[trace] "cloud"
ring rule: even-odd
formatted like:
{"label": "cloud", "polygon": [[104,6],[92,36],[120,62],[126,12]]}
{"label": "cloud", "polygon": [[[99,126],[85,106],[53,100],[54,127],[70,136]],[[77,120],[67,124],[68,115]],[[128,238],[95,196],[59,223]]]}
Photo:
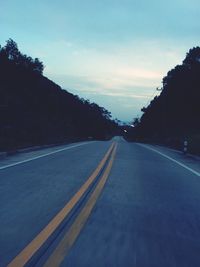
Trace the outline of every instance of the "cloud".
{"label": "cloud", "polygon": [[[126,117],[120,115],[120,111],[124,114],[127,110],[126,118],[136,116],[139,111],[153,96],[157,94],[156,88],[161,86],[162,79],[172,67],[181,62],[187,50],[184,46],[177,48],[170,42],[163,42],[157,39],[142,40],[138,40],[133,43],[114,44],[112,48],[108,45],[105,49],[99,50],[95,47],[86,47],[76,43],[69,39],[65,40],[61,39],[56,41],[50,42],[40,47],[40,51],[46,52],[46,58],[47,66],[44,74],[54,80],[64,88],[81,96],[92,100],[98,103],[103,103],[102,98],[107,99],[107,103],[111,103],[106,108],[112,111],[114,115],[118,114],[119,118]],[[130,108],[133,104],[134,107],[132,113]],[[118,109],[115,108],[116,103],[118,103]]]}
{"label": "cloud", "polygon": [[78,76],[72,75],[59,75],[54,77],[54,80],[57,80],[59,84],[63,85],[63,88],[75,94],[90,100],[90,101],[95,102],[104,107],[112,112],[113,117],[116,117],[124,121],[131,121],[133,117],[137,117],[141,115],[141,108],[149,103],[152,98],[158,93],[155,89],[155,87],[152,91],[152,87],[144,86],[134,86],[134,84],[127,83],[123,83],[123,87],[104,87],[102,81],[99,77]]}
{"label": "cloud", "polygon": [[89,94],[94,96],[95,95],[108,96],[121,98],[125,98],[142,99],[149,99],[150,95],[143,95],[131,93],[131,89],[130,91],[123,92],[125,91],[123,89],[119,90],[122,92],[118,92],[115,90],[110,91],[102,90],[98,90],[100,91],[96,90],[95,91],[93,90],[84,90],[84,89],[80,91],[83,93],[89,93]]}
{"label": "cloud", "polygon": [[139,95],[133,94],[129,92],[128,94],[124,94],[122,91],[122,93],[112,92],[114,93],[110,92],[102,92],[104,93],[99,92],[95,92],[90,94],[96,95],[99,94],[97,95],[107,96],[116,97],[131,98],[135,99],[139,98],[144,99],[142,98],[147,99],[150,97],[146,95],[147,96],[143,95]]}
{"label": "cloud", "polygon": [[3,11],[1,15],[1,33],[0,40],[1,44],[10,37],[16,40],[21,51],[33,57],[40,57],[46,67],[44,73],[48,77],[67,89],[104,105],[120,118],[129,118],[138,112],[155,93],[155,88],[161,86],[163,76],[172,68],[181,62],[190,48],[199,44],[199,37],[200,25],[199,20],[200,12],[198,0],[178,0],[165,2],[158,0],[151,1],[147,0],[136,1],[130,0],[119,1],[111,0],[103,0],[99,1],[87,0],[62,1],[36,0],[32,3],[25,0],[16,1],[1,1],[0,6]]}

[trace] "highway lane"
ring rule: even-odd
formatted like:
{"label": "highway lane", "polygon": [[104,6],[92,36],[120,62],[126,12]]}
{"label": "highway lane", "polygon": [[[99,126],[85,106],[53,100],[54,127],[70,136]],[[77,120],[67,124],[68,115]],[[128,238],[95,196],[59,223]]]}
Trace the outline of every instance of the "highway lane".
{"label": "highway lane", "polygon": [[[200,181],[198,176],[156,153],[136,144],[129,144],[124,142],[120,142],[114,165],[106,187],[98,202],[96,207],[85,228],[75,245],[63,262],[61,266],[136,266],[140,267],[149,266],[155,267],[172,266],[194,266],[200,266]],[[197,169],[200,162],[196,163]]]}
{"label": "highway lane", "polygon": [[[0,214],[0,266],[5,266],[16,254],[20,252],[27,243],[32,240],[35,236],[66,203],[75,193],[89,176],[104,155],[111,143],[112,142],[96,142],[91,143],[47,156],[21,164],[1,170],[0,177],[0,201],[1,205]],[[33,153],[25,153],[22,160],[22,154],[20,157],[20,161],[33,157]],[[39,155],[46,154],[46,149],[44,152],[38,151]],[[38,153],[34,152],[34,158]],[[17,162],[14,158],[12,162]],[[11,159],[8,159],[10,165]],[[2,164],[5,166],[5,160]],[[17,154],[17,159],[19,159]]]}
{"label": "highway lane", "polygon": [[[60,245],[63,241],[64,247],[69,246],[69,233],[71,228],[77,229],[75,223],[80,223],[87,211],[86,202],[90,200],[98,185],[102,180],[101,176],[66,228],[52,246],[43,256],[40,260],[30,261],[28,266],[56,266],[134,266],[142,267],[149,266],[155,267],[160,266],[200,266],[200,179],[198,175],[200,166],[199,161],[188,158],[170,150],[163,148],[149,146],[145,147],[138,144],[127,143],[122,138],[117,138],[116,154],[112,151],[104,166],[105,173],[113,155],[112,167],[107,172],[108,176],[97,200],[74,241],[67,251]],[[90,143],[9,168],[1,170],[0,191],[1,211],[0,225],[1,229],[0,244],[0,266],[5,266],[38,234],[77,191],[97,166],[111,145],[112,141]],[[171,160],[167,156],[194,170],[193,172]],[[52,255],[59,263],[52,263],[51,259]],[[167,158],[148,148],[155,149]],[[71,236],[75,236],[74,231]]]}

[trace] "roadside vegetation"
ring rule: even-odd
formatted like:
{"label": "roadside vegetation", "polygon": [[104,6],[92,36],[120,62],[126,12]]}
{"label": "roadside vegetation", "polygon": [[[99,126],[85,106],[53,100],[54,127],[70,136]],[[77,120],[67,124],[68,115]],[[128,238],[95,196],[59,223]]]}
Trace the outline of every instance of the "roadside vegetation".
{"label": "roadside vegetation", "polygon": [[167,74],[163,79],[161,91],[160,95],[155,97],[148,106],[142,109],[143,113],[140,119],[135,119],[133,123],[135,127],[129,130],[125,137],[131,141],[138,140],[138,141],[159,143],[182,149],[183,145],[183,141],[188,140],[188,148],[190,152],[200,154],[200,47],[195,47],[190,49],[182,63],[171,70]]}
{"label": "roadside vegetation", "polygon": [[115,121],[111,119],[111,114],[106,109],[70,93],[62,88],[52,81],[43,76],[44,64],[37,58],[34,59],[29,56],[25,55],[20,52],[16,43],[10,38],[4,47],[0,47],[0,151],[16,149],[17,148],[45,144],[58,143],[66,141],[93,139],[101,139],[103,140],[111,138],[117,130],[118,125]]}

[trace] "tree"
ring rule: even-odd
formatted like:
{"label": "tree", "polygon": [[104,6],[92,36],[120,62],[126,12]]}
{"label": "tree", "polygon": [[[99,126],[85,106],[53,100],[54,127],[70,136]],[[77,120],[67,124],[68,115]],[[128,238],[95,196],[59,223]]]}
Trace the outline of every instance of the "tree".
{"label": "tree", "polygon": [[33,69],[34,71],[39,73],[42,74],[44,69],[44,66],[42,62],[38,60],[40,59],[36,58],[35,59],[32,64],[33,64]]}
{"label": "tree", "polygon": [[4,50],[9,60],[17,61],[21,54],[18,49],[17,43],[15,42],[11,39],[9,39],[6,43],[6,47],[5,45]]}
{"label": "tree", "polygon": [[82,99],[62,89],[57,85],[42,75],[44,67],[42,62],[37,58],[33,58],[24,54],[19,51],[16,42],[9,38],[4,48],[0,47],[0,105],[1,109],[0,124],[0,149],[5,150],[10,149],[14,149],[21,146],[29,146],[39,144],[62,142],[68,140],[81,140],[90,137],[101,139],[107,139],[112,137],[117,128],[117,124],[111,120],[111,116],[110,112],[94,103],[90,103],[90,101]]}
{"label": "tree", "polygon": [[190,49],[188,53],[187,52],[186,57],[183,61],[183,64],[191,67],[191,66],[199,64],[200,66],[200,47],[195,47],[191,49]]}
{"label": "tree", "polygon": [[139,136],[153,138],[167,139],[175,136],[181,138],[182,135],[200,133],[199,116],[200,118],[200,107],[199,103],[200,95],[200,47],[195,47],[190,49],[181,65],[177,65],[171,70],[167,74],[163,79],[163,87],[160,95],[152,100],[148,106],[142,109],[143,114],[138,125],[135,127]]}
{"label": "tree", "polygon": [[33,59],[33,58],[24,54],[23,54],[19,51],[17,43],[11,39],[9,39],[6,43],[5,47],[1,48],[0,46],[0,56],[2,59],[6,59],[16,65],[18,65],[18,66],[28,70],[33,71],[42,75],[44,69],[44,65],[43,64],[38,58]]}

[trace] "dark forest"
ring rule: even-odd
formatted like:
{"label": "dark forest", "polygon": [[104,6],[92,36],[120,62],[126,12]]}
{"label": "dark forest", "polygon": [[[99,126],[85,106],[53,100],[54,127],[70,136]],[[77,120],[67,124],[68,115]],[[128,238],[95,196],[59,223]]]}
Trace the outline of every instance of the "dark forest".
{"label": "dark forest", "polygon": [[134,128],[130,129],[126,137],[129,140],[136,140],[146,142],[150,142],[166,144],[174,147],[181,148],[184,140],[188,140],[190,151],[196,153],[200,153],[200,47],[195,47],[190,49],[182,63],[171,70],[167,74],[163,79],[161,91],[161,94],[153,99],[148,106],[142,109],[143,114],[140,119],[135,119],[134,124]]}
{"label": "dark forest", "polygon": [[12,150],[17,148],[44,144],[61,143],[67,141],[74,141],[90,139],[96,139],[105,140],[110,138],[115,134],[117,127],[116,121],[112,120],[110,112],[94,103],[90,103],[88,100],[80,99],[78,96],[74,95],[63,89],[54,82],[43,76],[44,64],[37,58],[34,59],[20,52],[16,43],[10,38],[4,47],[0,47],[0,150]]}

